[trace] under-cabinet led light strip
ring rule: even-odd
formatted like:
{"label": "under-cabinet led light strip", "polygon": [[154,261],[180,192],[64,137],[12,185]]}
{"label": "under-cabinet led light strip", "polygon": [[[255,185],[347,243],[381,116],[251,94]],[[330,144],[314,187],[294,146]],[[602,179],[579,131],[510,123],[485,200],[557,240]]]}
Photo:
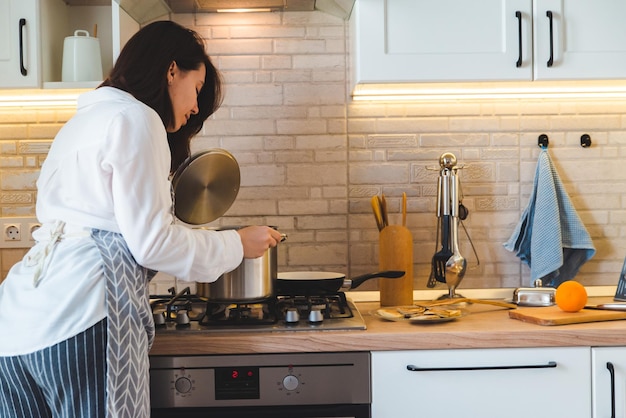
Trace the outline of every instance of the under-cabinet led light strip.
{"label": "under-cabinet led light strip", "polygon": [[413,83],[371,84],[365,84],[357,85],[353,92],[353,100],[358,101],[418,101],[483,99],[626,99],[626,80],[613,80],[609,81],[565,82],[487,83],[431,83],[417,84]]}
{"label": "under-cabinet led light strip", "polygon": [[274,10],[270,8],[238,8],[236,9],[217,9],[215,10],[219,13],[247,13],[266,12],[271,12]]}
{"label": "under-cabinet led light strip", "polygon": [[60,90],[56,92],[52,92],[48,90],[6,90],[0,92],[0,108],[15,107],[19,108],[28,107],[76,107],[78,95],[88,90]]}

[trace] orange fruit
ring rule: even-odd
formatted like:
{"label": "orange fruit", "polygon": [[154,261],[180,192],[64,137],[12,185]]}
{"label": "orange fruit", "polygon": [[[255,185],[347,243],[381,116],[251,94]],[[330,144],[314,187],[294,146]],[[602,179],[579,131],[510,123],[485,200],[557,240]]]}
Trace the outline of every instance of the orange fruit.
{"label": "orange fruit", "polygon": [[555,302],[560,309],[566,312],[577,312],[584,308],[587,302],[587,298],[588,298],[586,290],[584,286],[578,282],[571,280],[562,283],[557,287],[555,295]]}

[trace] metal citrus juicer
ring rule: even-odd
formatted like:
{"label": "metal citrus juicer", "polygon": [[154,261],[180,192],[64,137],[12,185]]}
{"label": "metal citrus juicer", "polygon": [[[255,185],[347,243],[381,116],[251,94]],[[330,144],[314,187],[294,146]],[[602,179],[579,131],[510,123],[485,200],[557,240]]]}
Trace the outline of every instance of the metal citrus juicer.
{"label": "metal citrus juicer", "polygon": [[[437,281],[444,283],[448,286],[448,294],[443,295],[438,299],[447,299],[462,298],[461,295],[456,294],[455,290],[462,280],[467,269],[467,261],[461,254],[459,248],[459,237],[458,230],[460,219],[460,204],[458,169],[456,156],[451,153],[444,153],[439,157],[440,171],[438,183],[437,215],[438,219],[437,236],[437,244],[441,241],[441,249],[434,254],[432,261],[432,270],[427,287],[434,287]],[[463,213],[461,217],[465,219],[466,209],[462,206]]]}

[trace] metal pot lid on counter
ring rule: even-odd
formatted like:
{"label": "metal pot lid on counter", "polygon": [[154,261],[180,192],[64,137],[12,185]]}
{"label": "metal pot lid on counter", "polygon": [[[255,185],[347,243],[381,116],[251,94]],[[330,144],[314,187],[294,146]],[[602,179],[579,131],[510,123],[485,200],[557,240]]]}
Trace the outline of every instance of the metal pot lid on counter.
{"label": "metal pot lid on counter", "polygon": [[228,152],[222,149],[211,149],[193,155],[186,160],[173,175],[172,182],[174,197],[174,208],[176,217],[187,224],[196,225],[209,223],[224,215],[234,202],[237,196],[240,186],[240,173],[239,166],[235,158]]}

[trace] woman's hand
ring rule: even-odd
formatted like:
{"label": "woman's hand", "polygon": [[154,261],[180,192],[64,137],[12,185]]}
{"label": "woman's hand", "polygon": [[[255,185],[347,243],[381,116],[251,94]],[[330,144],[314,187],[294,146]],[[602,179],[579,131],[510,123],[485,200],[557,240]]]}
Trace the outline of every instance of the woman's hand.
{"label": "woman's hand", "polygon": [[240,236],[243,246],[244,258],[257,258],[262,256],[268,248],[277,246],[276,245],[281,241],[282,237],[280,232],[268,226],[250,226],[236,230]]}

